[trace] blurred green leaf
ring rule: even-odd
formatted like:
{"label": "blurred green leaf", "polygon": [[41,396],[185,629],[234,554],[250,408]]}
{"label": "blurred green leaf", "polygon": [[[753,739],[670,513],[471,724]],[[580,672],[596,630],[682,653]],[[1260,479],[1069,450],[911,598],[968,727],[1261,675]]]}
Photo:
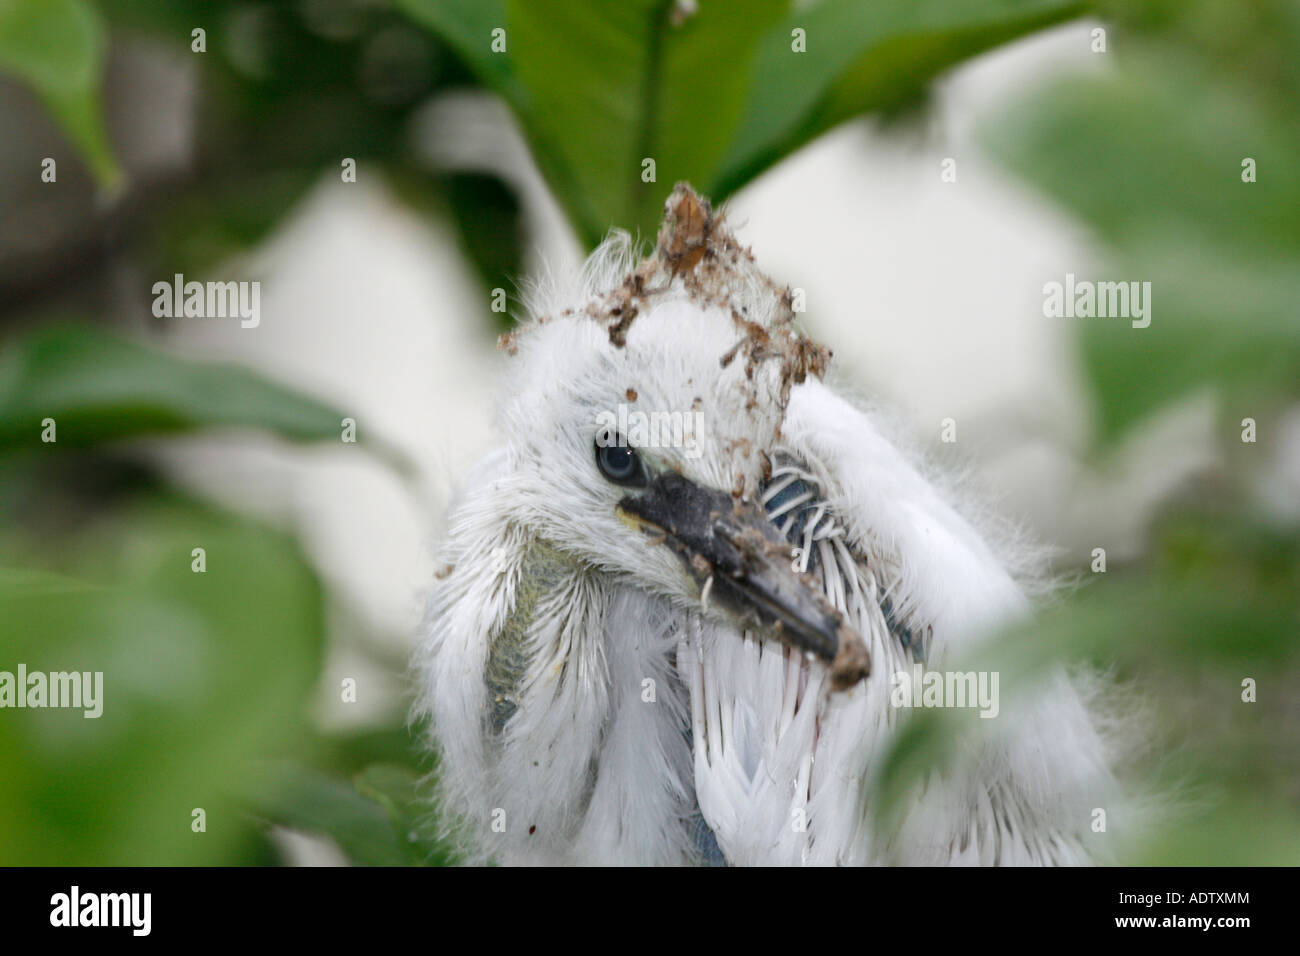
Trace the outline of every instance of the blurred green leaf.
{"label": "blurred green leaf", "polygon": [[442,37],[465,63],[487,84],[499,90],[509,100],[518,103],[522,95],[511,65],[509,43],[505,52],[494,52],[492,48],[492,30],[506,28],[505,0],[394,0],[395,5],[418,23]]}
{"label": "blurred green leaf", "polygon": [[80,593],[92,587],[85,582],[36,568],[0,566],[0,601],[10,596],[39,594],[48,597],[54,597],[66,593]]}
{"label": "blurred green leaf", "polygon": [[359,792],[374,800],[385,808],[393,825],[418,864],[425,865],[446,865],[453,861],[454,856],[450,847],[438,839],[430,805],[421,784],[421,777],[408,767],[381,764],[374,764],[358,775],[355,782]]}
{"label": "blurred green leaf", "polygon": [[[990,147],[1009,167],[1056,198],[1095,229],[1111,250],[1104,274],[1078,278],[1151,282],[1150,327],[1134,329],[1127,319],[1078,319],[1085,359],[1096,394],[1101,438],[1108,441],[1157,408],[1201,386],[1296,393],[1300,378],[1300,308],[1300,181],[1289,172],[1300,149],[1300,124],[1274,113],[1248,89],[1207,79],[1198,60],[1155,49],[1122,72],[1065,82],[1013,112],[987,136]],[[1257,182],[1242,182],[1243,159],[1257,163]]]}
{"label": "blurred green leaf", "polygon": [[432,837],[428,805],[418,796],[418,776],[408,768],[389,765],[372,765],[357,775],[352,783],[290,761],[266,768],[252,784],[249,799],[255,812],[269,821],[295,830],[331,838],[353,864],[375,866],[422,865],[443,865],[450,860],[448,850]]}
{"label": "blurred green leaf", "polygon": [[[1300,248],[1300,222],[1292,212],[1300,202],[1300,182],[1285,174],[1299,145],[1294,117],[1285,121],[1253,102],[1252,91],[1207,81],[1197,60],[1152,50],[1139,61],[1101,76],[1078,77],[1058,82],[1026,104],[1008,112],[1003,123],[991,130],[987,141],[997,156],[1018,174],[1047,191],[1090,224],[1102,238],[1117,245],[1148,239],[1153,219],[1170,235],[1188,234],[1201,241],[1255,248]],[[1253,157],[1259,166],[1257,183],[1242,182],[1242,160]]]}
{"label": "blurred green leaf", "polygon": [[[89,327],[52,325],[6,346],[0,357],[0,450],[91,446],[105,441],[219,426],[264,428],[291,439],[309,440],[338,439],[343,415],[328,405],[271,382],[241,367],[198,363],[173,357]],[[42,420],[47,417],[56,421],[57,445],[41,444]]]}
{"label": "blurred green leaf", "polygon": [[430,769],[426,762],[430,757],[423,749],[423,744],[405,723],[392,725],[333,732],[321,735],[312,743],[313,765],[327,769],[331,773],[352,778],[374,763],[403,767],[416,775],[424,774]]}
{"label": "blurred green leaf", "polygon": [[933,772],[949,767],[962,740],[962,732],[966,729],[958,718],[965,715],[952,710],[919,710],[907,714],[897,733],[872,772],[868,804],[875,833],[883,836],[894,832],[904,819],[913,797]]}
{"label": "blurred green leaf", "polygon": [[[288,538],[218,512],[174,500],[143,500],[108,519],[82,528],[72,540],[41,541],[21,549],[10,541],[3,561],[50,559],[94,582],[76,585],[52,575],[39,582],[0,574],[0,670],[103,672],[102,716],[86,719],[82,709],[8,709],[0,726],[0,813],[0,859],[11,865],[229,864],[246,858],[259,836],[240,808],[233,790],[263,756],[292,750],[307,732],[307,706],[320,670],[323,618],[320,585]],[[206,549],[206,572],[192,571],[192,549]],[[192,830],[192,810],[206,811],[206,833]]]}
{"label": "blurred green leaf", "polygon": [[1214,387],[1251,409],[1257,418],[1271,403],[1300,393],[1300,317],[1295,310],[1300,298],[1300,262],[1275,251],[1253,254],[1239,248],[1198,247],[1188,236],[1171,236],[1132,244],[1128,255],[1112,258],[1107,274],[1098,278],[1151,282],[1151,325],[1134,329],[1127,319],[1078,319],[1082,353],[1092,386],[1101,442],[1112,442],[1149,414],[1200,389]]}
{"label": "blurred green leaf", "polygon": [[1200,59],[1203,71],[1198,78],[1203,80],[1206,72],[1216,73],[1218,81],[1249,87],[1259,106],[1269,102],[1277,113],[1294,113],[1294,105],[1300,95],[1300,59],[1295,55],[1300,46],[1300,6],[1292,0],[1254,0],[1247,4],[1226,4],[1219,0],[1094,0],[1097,15],[1123,32],[1120,50],[1133,47],[1135,64],[1148,55],[1152,41],[1176,47]]}
{"label": "blurred green leaf", "polygon": [[[1010,711],[1042,688],[1044,675],[1061,666],[1114,669],[1126,675],[1187,676],[1207,671],[1218,678],[1213,690],[1223,706],[1238,701],[1243,676],[1284,675],[1300,655],[1295,636],[1300,629],[1300,535],[1263,528],[1239,515],[1184,519],[1161,530],[1154,567],[1139,575],[1107,575],[1058,606],[1016,626],[984,647],[943,665],[947,670],[998,672],[1003,712]],[[910,713],[877,767],[870,803],[876,827],[888,833],[905,813],[909,799],[928,778],[961,758],[963,734],[990,731],[980,720],[971,721],[969,710],[941,709]],[[1213,742],[1203,735],[1188,748],[1212,750]],[[1273,739],[1284,747],[1286,736],[1278,732]],[[1218,755],[1206,765],[1223,765]]]}
{"label": "blurred green leaf", "polygon": [[246,170],[227,181],[206,181],[203,189],[184,192],[159,210],[151,228],[147,258],[150,275],[208,275],[261,242],[281,223],[293,206],[319,177],[318,168],[304,166],[296,169],[265,171]]}
{"label": "blurred green leaf", "polygon": [[99,100],[99,92],[105,42],[103,26],[96,9],[84,0],[0,0],[0,68],[30,83],[82,153],[101,186],[112,189],[118,186],[122,178],[106,136]]}
{"label": "blurred green leaf", "polygon": [[[444,186],[452,217],[459,228],[462,246],[487,292],[499,288],[511,293],[524,270],[522,255],[523,224],[519,199],[507,185],[493,176],[461,173],[447,176]],[[509,331],[515,319],[507,312],[491,313],[498,324],[498,331]]]}
{"label": "blurred green leaf", "polygon": [[[907,3],[863,3],[858,0],[830,0],[791,13],[781,24],[766,32],[759,45],[739,127],[710,187],[717,196],[734,191],[790,152],[841,122],[861,113],[895,107],[913,98],[941,71],[978,53],[1039,28],[1079,15],[1087,6],[1079,0],[913,0]],[[803,29],[807,52],[793,52],[792,30]]]}
{"label": "blurred green leaf", "polygon": [[316,770],[291,763],[265,768],[255,780],[255,792],[248,798],[254,812],[271,822],[307,833],[327,836],[334,841],[352,863],[373,866],[399,866],[414,862],[385,807],[361,793],[352,785]]}
{"label": "blurred green leaf", "polygon": [[1212,800],[1209,807],[1199,810],[1186,819],[1176,812],[1168,819],[1158,821],[1152,831],[1133,852],[1132,862],[1144,866],[1205,866],[1209,860],[1216,866],[1295,866],[1300,857],[1300,826],[1294,806],[1246,792],[1235,792],[1225,797]]}

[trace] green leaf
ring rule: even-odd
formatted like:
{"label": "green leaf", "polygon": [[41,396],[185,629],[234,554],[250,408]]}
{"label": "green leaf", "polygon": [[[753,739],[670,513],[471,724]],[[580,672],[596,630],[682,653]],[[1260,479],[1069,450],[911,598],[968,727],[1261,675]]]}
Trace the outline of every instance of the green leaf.
{"label": "green leaf", "polygon": [[[342,414],[337,410],[236,366],[197,363],[173,357],[89,327],[53,325],[5,347],[0,356],[0,450],[83,447],[110,440],[180,432],[205,427],[245,427],[266,429],[288,438],[302,440],[338,439]],[[42,444],[43,419],[55,419],[57,444]]]}
{"label": "green leaf", "polygon": [[225,181],[213,177],[204,181],[202,187],[176,196],[159,209],[151,226],[145,267],[151,275],[207,275],[213,278],[225,278],[211,273],[264,240],[319,177],[319,166],[304,165],[296,168],[264,172],[242,169]]}
{"label": "green leaf", "polygon": [[290,760],[264,767],[246,796],[254,812],[268,821],[300,831],[328,837],[335,842],[353,864],[374,866],[443,865],[451,861],[449,849],[437,840],[427,804],[419,795],[418,775],[408,768],[379,764],[368,767],[351,783]]}
{"label": "green leaf", "polygon": [[[141,501],[106,521],[81,526],[74,537],[7,547],[4,562],[53,561],[87,581],[76,585],[51,575],[42,581],[0,574],[0,668],[6,671],[102,673],[101,715],[87,718],[83,708],[9,709],[0,724],[0,858],[13,865],[129,865],[230,864],[246,859],[259,834],[236,800],[238,787],[267,755],[295,750],[308,732],[308,708],[320,671],[324,622],[321,589],[298,549],[285,537],[215,511],[172,500]],[[192,571],[194,547],[206,550],[206,572]],[[195,808],[206,812],[206,831],[193,830]]]}
{"label": "green leaf", "polygon": [[[1300,236],[1300,181],[1292,173],[1300,139],[1294,117],[1271,112],[1269,99],[1232,83],[1207,81],[1202,61],[1152,46],[1125,69],[1106,76],[1068,81],[1013,111],[986,135],[990,148],[1005,164],[1088,223],[1108,246],[1104,271],[1078,279],[1151,282],[1150,326],[1136,329],[1125,319],[1077,318],[1085,360],[1096,395],[1100,437],[1109,443],[1154,410],[1200,387],[1215,386],[1232,391],[1297,393],[1300,380]],[[1257,182],[1242,181],[1244,159],[1255,160]]]}
{"label": "green leaf", "polygon": [[[698,13],[675,26],[670,18],[671,3],[653,0],[599,7],[573,0],[542,7],[526,2],[507,3],[515,69],[528,92],[536,121],[564,158],[595,219],[585,224],[585,233],[599,237],[611,224],[639,230],[653,236],[664,199],[673,182],[684,179],[703,184],[709,181],[739,120],[756,41],[786,8],[779,0],[726,0],[700,5]],[[654,160],[656,182],[643,182],[643,162]]]}
{"label": "green leaf", "polygon": [[247,798],[254,812],[271,822],[308,833],[323,835],[332,839],[352,863],[373,866],[397,866],[412,863],[411,856],[385,807],[361,793],[351,784],[310,768],[287,762],[263,768]]}
{"label": "green leaf", "polygon": [[423,775],[430,770],[429,757],[415,733],[415,729],[403,723],[323,734],[313,744],[313,765],[340,776],[353,778],[375,763],[404,768],[414,776]]}
{"label": "green leaf", "polygon": [[1135,329],[1127,319],[1075,319],[1094,397],[1099,436],[1103,442],[1114,441],[1148,415],[1181,397],[1210,386],[1259,411],[1280,396],[1300,394],[1300,317],[1295,308],[1300,299],[1300,261],[1276,250],[1252,252],[1240,247],[1209,247],[1185,234],[1129,243],[1125,254],[1108,257],[1105,273],[1097,278],[1150,281],[1151,325]]}
{"label": "green leaf", "polygon": [[899,729],[869,778],[871,818],[875,832],[883,837],[895,832],[904,819],[915,795],[931,773],[951,765],[963,729],[954,710],[922,710],[907,714]]}
{"label": "green leaf", "polygon": [[[701,5],[696,14],[675,25],[668,0],[633,0],[629,3],[593,5],[571,0],[540,6],[524,2],[466,4],[444,0],[399,0],[400,7],[451,44],[482,80],[499,90],[519,115],[538,162],[586,243],[594,246],[612,225],[654,234],[663,201],[675,180],[687,179],[702,185],[711,179],[739,119],[757,39],[787,8],[787,0],[719,0]],[[491,44],[493,28],[506,28],[506,52],[493,53]],[[644,159],[656,161],[656,182],[642,182]]]}
{"label": "green leaf", "polygon": [[505,0],[394,0],[395,6],[417,23],[437,34],[453,48],[459,57],[484,83],[497,89],[509,100],[517,104],[522,93],[517,84],[511,64],[509,42],[505,51],[497,52],[492,51],[493,30],[506,28]]}
{"label": "green leaf", "polygon": [[[896,107],[916,97],[939,72],[971,56],[1028,32],[1078,15],[1086,6],[1078,0],[917,0],[899,4],[863,3],[858,0],[830,0],[792,13],[761,39],[739,128],[711,188],[719,195],[735,190],[799,146],[841,122],[860,113]],[[794,52],[792,31],[803,29],[807,52]]]}
{"label": "green leaf", "polygon": [[[594,244],[614,225],[653,235],[670,184],[687,179],[720,200],[796,147],[853,114],[895,105],[916,94],[936,73],[963,58],[1034,29],[1079,13],[1080,0],[928,0],[900,5],[862,4],[854,0],[833,0],[787,15],[788,0],[712,0],[678,23],[670,0],[643,0],[595,6],[575,0],[539,5],[520,0],[473,5],[456,0],[398,0],[400,8],[451,44],[483,80],[498,89],[517,112],[542,167],[586,243]],[[795,55],[791,49],[791,29],[806,29],[810,52]],[[491,30],[506,27],[507,51],[491,52]],[[643,161],[655,160],[655,183],[642,182]]]}
{"label": "green leaf", "polygon": [[433,32],[453,49],[467,67],[485,84],[498,92],[513,109],[533,147],[535,161],[575,224],[591,244],[600,240],[610,223],[600,223],[600,217],[580,188],[564,156],[539,118],[530,93],[519,80],[514,67],[513,46],[507,33],[505,50],[493,51],[493,30],[506,29],[506,10],[504,0],[396,0],[396,5],[418,24]]}
{"label": "green leaf", "polygon": [[[1041,613],[966,656],[942,665],[956,672],[985,671],[999,674],[1001,712],[1008,715],[1043,685],[1044,678],[1056,668],[1082,665],[1142,679],[1146,703],[1170,707],[1169,696],[1186,694],[1194,676],[1208,675],[1207,700],[1191,705],[1212,726],[1239,721],[1228,738],[1237,752],[1252,747],[1267,755],[1254,765],[1268,767],[1293,745],[1285,729],[1252,726],[1240,707],[1241,678],[1254,675],[1267,682],[1268,695],[1285,700],[1294,694],[1294,667],[1300,654],[1294,638],[1300,618],[1294,597],[1300,587],[1300,536],[1259,527],[1242,515],[1184,520],[1161,530],[1154,563],[1140,574],[1108,574],[1061,605]],[[999,731],[962,709],[939,709],[910,713],[877,765],[868,802],[879,833],[892,832],[932,773],[949,768],[979,750],[971,745],[978,737]],[[1184,746],[1192,768],[1207,780],[1226,766],[1221,742],[1205,729]],[[1277,784],[1257,771],[1259,788]],[[1167,680],[1166,686],[1150,685],[1153,679]]]}
{"label": "green leaf", "polygon": [[101,186],[115,190],[122,178],[106,136],[99,101],[99,89],[105,40],[101,19],[93,6],[83,0],[0,0],[0,68],[23,79],[37,91],[73,142],[80,149]]}
{"label": "green leaf", "polygon": [[[488,294],[495,289],[511,290],[524,270],[522,255],[522,213],[518,197],[504,182],[492,176],[456,172],[447,176],[442,184],[453,221],[458,225],[463,249]],[[489,313],[498,325],[495,331],[504,332],[514,326],[514,320],[508,311]]]}
{"label": "green leaf", "polygon": [[1300,856],[1300,827],[1294,807],[1283,801],[1264,801],[1252,794],[1240,794],[1231,799],[1215,803],[1211,811],[1196,814],[1191,820],[1176,819],[1165,823],[1144,841],[1135,863],[1142,866],[1255,866],[1279,866],[1294,867]]}
{"label": "green leaf", "polygon": [[358,775],[355,781],[358,791],[384,807],[391,821],[415,862],[425,865],[446,865],[454,859],[451,848],[437,838],[437,827],[434,821],[431,806],[422,789],[420,776],[407,767],[379,764],[374,764]]}

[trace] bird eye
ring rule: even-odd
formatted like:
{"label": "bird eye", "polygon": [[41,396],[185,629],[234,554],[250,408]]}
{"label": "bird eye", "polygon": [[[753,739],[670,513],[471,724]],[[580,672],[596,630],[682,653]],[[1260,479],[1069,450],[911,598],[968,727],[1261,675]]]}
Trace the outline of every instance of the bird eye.
{"label": "bird eye", "polygon": [[630,447],[622,435],[608,432],[604,432],[597,436],[595,447],[596,463],[602,475],[615,484],[634,487],[641,487],[648,483],[644,467],[636,450]]}

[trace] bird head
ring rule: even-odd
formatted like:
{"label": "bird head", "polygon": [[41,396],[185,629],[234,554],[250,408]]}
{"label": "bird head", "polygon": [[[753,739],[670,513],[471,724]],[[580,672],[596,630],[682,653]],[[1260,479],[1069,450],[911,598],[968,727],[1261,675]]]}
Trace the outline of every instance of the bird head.
{"label": "bird head", "polygon": [[594,568],[656,594],[686,610],[715,615],[818,656],[832,666],[832,686],[849,687],[868,672],[865,645],[810,577],[796,570],[789,545],[763,511],[758,498],[770,471],[790,390],[808,377],[823,374],[830,353],[795,330],[791,293],[765,277],[705,200],[681,183],[669,199],[654,253],[637,262],[627,236],[614,235],[588,263],[582,288],[532,310],[535,317],[501,343],[511,355],[513,388],[502,413],[513,511],[535,532]]}

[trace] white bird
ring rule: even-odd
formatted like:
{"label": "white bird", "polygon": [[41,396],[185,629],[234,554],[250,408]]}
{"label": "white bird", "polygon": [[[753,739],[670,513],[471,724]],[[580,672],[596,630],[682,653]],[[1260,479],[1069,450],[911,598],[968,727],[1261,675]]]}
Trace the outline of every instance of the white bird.
{"label": "white bird", "polygon": [[820,381],[830,354],[795,330],[790,293],[764,276],[721,218],[683,183],[672,193],[654,253],[637,262],[629,237],[616,232],[591,256],[576,289],[557,289],[504,344],[511,354],[497,448],[475,467],[452,511],[416,664],[419,700],[439,756],[439,800],[471,859],[515,863],[681,864],[1078,863],[1105,858],[1095,814],[1116,801],[1112,748],[1075,683],[1058,674],[972,758],[924,788],[892,833],[873,828],[866,781],[905,716],[891,696],[899,677],[921,662],[934,669],[999,623],[1025,613],[1029,603],[1006,563],[867,414]]}

